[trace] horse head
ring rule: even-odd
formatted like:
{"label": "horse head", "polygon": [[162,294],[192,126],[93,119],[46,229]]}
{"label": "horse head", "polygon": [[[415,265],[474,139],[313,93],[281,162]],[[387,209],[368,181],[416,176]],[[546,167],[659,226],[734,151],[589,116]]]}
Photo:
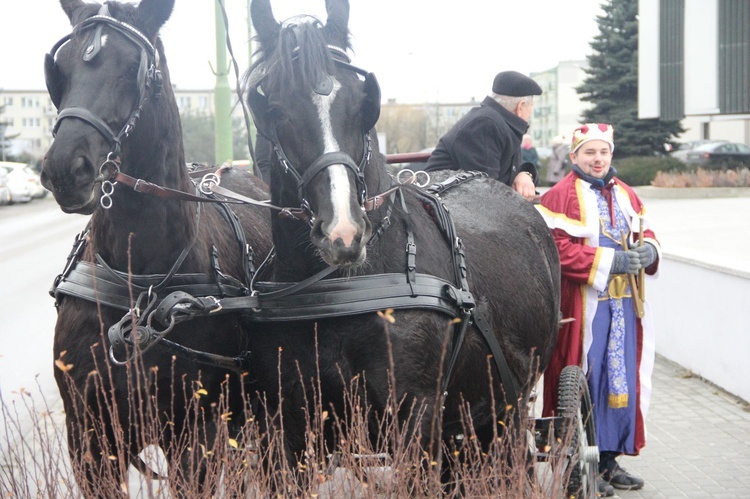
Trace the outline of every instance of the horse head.
{"label": "horse head", "polygon": [[259,131],[275,145],[277,169],[272,176],[272,190],[275,202],[283,204],[300,203],[311,215],[311,241],[327,264],[342,266],[359,266],[366,258],[366,243],[373,231],[363,208],[366,195],[365,171],[371,158],[373,128],[380,112],[380,90],[374,75],[351,65],[346,51],[350,48],[348,29],[349,6],[347,0],[326,0],[328,17],[325,24],[310,16],[298,16],[279,23],[274,17],[269,0],[252,0],[251,13],[260,43],[260,56],[249,75],[248,101]]}
{"label": "horse head", "polygon": [[[166,138],[143,132],[153,127],[136,125],[145,121],[147,126],[157,119],[171,120],[173,133],[181,134],[178,117],[166,110],[165,99],[174,99],[157,33],[172,12],[174,0],[142,0],[138,6],[107,1],[102,5],[85,3],[81,0],[61,0],[61,4],[73,27],[72,33],[56,43],[45,59],[45,76],[50,98],[59,111],[53,132],[56,138],[45,156],[42,173],[42,183],[51,191],[63,212],[92,214],[100,201],[96,192],[121,166],[145,178],[163,181],[165,174],[152,166],[164,163],[167,156],[176,154],[165,146],[154,148],[154,144]],[[161,152],[146,158],[144,150]]]}

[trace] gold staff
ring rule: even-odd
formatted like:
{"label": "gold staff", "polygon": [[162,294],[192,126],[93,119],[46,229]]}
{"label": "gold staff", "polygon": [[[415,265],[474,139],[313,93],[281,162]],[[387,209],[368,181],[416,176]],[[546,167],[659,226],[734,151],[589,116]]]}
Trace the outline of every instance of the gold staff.
{"label": "gold staff", "polygon": [[[643,303],[643,301],[640,296],[640,295],[636,281],[636,275],[628,273],[627,275],[631,289],[634,306],[638,318],[643,318],[645,314]],[[621,241],[623,249],[626,251],[629,249],[627,237],[624,233],[621,236]]]}
{"label": "gold staff", "polygon": [[[641,303],[645,302],[645,267],[642,267],[639,271],[638,281],[639,291],[639,298]],[[644,218],[639,216],[639,247],[642,247],[644,244]]]}

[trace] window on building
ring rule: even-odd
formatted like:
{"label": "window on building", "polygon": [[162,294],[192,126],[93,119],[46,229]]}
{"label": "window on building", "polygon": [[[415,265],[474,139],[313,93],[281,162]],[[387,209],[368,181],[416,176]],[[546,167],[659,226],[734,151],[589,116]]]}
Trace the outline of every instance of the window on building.
{"label": "window on building", "polygon": [[198,108],[202,110],[206,110],[208,107],[208,98],[205,96],[199,96],[198,99]]}
{"label": "window on building", "polygon": [[750,29],[747,21],[750,17],[750,2],[744,1],[719,2],[719,102],[722,113],[750,113],[750,98],[747,91],[750,86]]}
{"label": "window on building", "polygon": [[9,107],[12,106],[13,106],[13,98],[12,96],[10,97],[5,97],[4,100],[4,104]]}

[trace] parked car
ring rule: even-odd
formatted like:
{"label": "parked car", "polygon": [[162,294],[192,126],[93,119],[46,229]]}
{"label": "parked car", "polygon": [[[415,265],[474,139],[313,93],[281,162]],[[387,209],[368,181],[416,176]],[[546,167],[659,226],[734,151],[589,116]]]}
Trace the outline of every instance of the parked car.
{"label": "parked car", "polygon": [[739,143],[734,143],[724,142],[722,143],[712,143],[700,145],[689,152],[686,159],[686,163],[693,164],[708,168],[717,168],[726,169],[736,167],[750,167],[750,146]]}
{"label": "parked car", "polygon": [[18,182],[24,182],[28,189],[29,195],[33,198],[41,198],[46,196],[48,192],[42,185],[39,174],[29,164],[12,162],[0,162],[0,166],[8,170],[9,177],[17,179]]}
{"label": "parked car", "polygon": [[700,140],[695,140],[677,144],[675,148],[669,153],[670,156],[678,159],[682,161],[686,161],[687,155],[697,147],[708,144],[723,143],[728,142],[724,140],[719,140],[704,139]]}
{"label": "parked car", "polygon": [[12,200],[10,189],[8,185],[8,178],[6,170],[0,167],[0,205],[9,204],[13,201]]}
{"label": "parked car", "polygon": [[12,173],[15,171],[9,167],[7,162],[0,162],[0,168],[5,174],[8,180],[8,187],[10,191],[10,203],[26,203],[33,200],[29,184],[24,174]]}

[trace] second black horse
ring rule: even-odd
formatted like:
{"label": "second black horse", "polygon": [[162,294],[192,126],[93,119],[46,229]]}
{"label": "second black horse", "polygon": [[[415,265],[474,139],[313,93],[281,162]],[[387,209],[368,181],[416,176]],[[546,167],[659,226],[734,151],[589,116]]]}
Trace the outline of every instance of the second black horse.
{"label": "second black horse", "polygon": [[[462,327],[450,325],[452,314],[416,306],[397,307],[388,325],[376,312],[289,322],[274,328],[254,328],[250,338],[258,390],[266,396],[272,414],[281,409],[288,456],[300,459],[305,449],[305,418],[314,399],[307,395],[319,387],[322,406],[343,414],[347,410],[343,394],[352,379],[361,379],[372,415],[373,440],[392,388],[403,409],[399,415],[409,430],[422,439],[423,448],[436,453],[435,434],[447,444],[466,431],[466,406],[472,430],[486,447],[491,442],[506,411],[506,393],[512,393],[488,361],[493,341],[500,347],[522,395],[533,369],[543,370],[556,342],[559,316],[559,259],[548,229],[534,207],[503,184],[482,177],[443,192],[438,200],[411,186],[391,190],[393,182],[377,149],[375,127],[380,108],[380,91],[374,75],[349,64],[348,1],[327,0],[327,22],[303,15],[279,24],[274,17],[269,0],[253,0],[251,14],[260,42],[260,58],[248,76],[248,100],[259,129],[275,146],[271,186],[273,204],[303,207],[309,218],[273,218],[273,238],[277,253],[275,281],[290,282],[311,278],[331,265],[337,269],[330,277],[355,281],[365,275],[398,275],[398,284],[418,283],[429,274],[460,287],[464,277],[474,302],[455,300],[456,312],[469,326],[462,341]],[[448,178],[447,172],[432,177],[435,184]],[[439,381],[450,377],[444,395]],[[414,406],[422,407],[419,418],[412,417]],[[407,303],[419,292],[413,291],[402,298]],[[452,222],[441,208],[442,201],[448,207]],[[484,337],[477,324],[489,331],[489,338]],[[464,252],[468,266],[463,267],[460,253]]]}

